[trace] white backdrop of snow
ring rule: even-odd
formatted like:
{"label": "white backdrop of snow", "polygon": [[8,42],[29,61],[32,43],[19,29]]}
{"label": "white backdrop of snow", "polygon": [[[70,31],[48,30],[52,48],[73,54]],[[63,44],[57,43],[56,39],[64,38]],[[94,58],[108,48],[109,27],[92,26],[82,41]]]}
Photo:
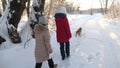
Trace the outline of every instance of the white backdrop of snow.
{"label": "white backdrop of snow", "polygon": [[[120,68],[120,29],[119,25],[120,26],[119,20],[116,20],[109,22],[109,20],[103,18],[103,17],[101,14],[87,15],[76,14],[72,15],[69,14],[68,17],[72,34],[72,38],[70,39],[71,49],[71,56],[63,61],[61,58],[59,49],[59,45],[56,40],[56,34],[55,32],[51,32],[51,44],[53,48],[53,58],[54,62],[58,64],[58,68]],[[21,24],[20,22],[18,31],[19,30],[21,34],[20,34],[22,38],[22,43],[20,44],[12,44],[10,40],[8,38],[7,41],[8,42],[3,43],[0,48],[0,68],[34,68],[35,64],[34,50],[35,46],[35,41],[30,35],[31,33],[29,25],[26,25],[29,23],[24,23],[28,21],[24,17],[21,21]],[[75,37],[75,31],[80,27],[84,28],[83,29],[82,32],[81,37]],[[42,68],[48,68],[48,65],[46,61],[43,64]],[[7,32],[3,33],[1,34],[3,35],[4,33],[4,37],[6,38],[8,37],[6,33]],[[2,26],[6,26],[7,25],[2,25],[1,28],[5,28]],[[30,40],[27,42],[25,41]],[[3,32],[5,31],[1,31]],[[24,28],[26,29],[23,29]]]}

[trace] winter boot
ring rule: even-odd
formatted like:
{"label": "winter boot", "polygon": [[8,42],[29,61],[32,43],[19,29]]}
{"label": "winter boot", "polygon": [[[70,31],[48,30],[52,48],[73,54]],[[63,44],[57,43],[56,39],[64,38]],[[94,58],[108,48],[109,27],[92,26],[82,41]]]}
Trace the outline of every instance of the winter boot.
{"label": "winter boot", "polygon": [[57,68],[58,65],[56,64],[54,64],[54,68]]}
{"label": "winter boot", "polygon": [[65,57],[62,57],[62,60],[65,60]]}

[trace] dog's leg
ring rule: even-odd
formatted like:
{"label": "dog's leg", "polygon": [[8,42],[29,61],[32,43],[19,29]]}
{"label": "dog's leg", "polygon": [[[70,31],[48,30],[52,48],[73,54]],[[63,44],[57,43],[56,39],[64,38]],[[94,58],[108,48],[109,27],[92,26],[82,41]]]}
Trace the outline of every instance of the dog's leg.
{"label": "dog's leg", "polygon": [[76,33],[76,38],[77,36],[77,31]]}
{"label": "dog's leg", "polygon": [[80,36],[80,33],[77,34]]}

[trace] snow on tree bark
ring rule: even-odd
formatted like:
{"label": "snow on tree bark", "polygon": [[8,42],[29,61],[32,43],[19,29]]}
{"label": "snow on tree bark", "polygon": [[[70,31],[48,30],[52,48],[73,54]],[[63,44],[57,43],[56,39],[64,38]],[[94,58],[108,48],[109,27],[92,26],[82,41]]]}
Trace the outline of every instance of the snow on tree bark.
{"label": "snow on tree bark", "polygon": [[10,9],[9,13],[11,14],[11,17],[8,17],[9,24],[11,24],[15,26],[17,28],[19,22],[21,18],[23,11],[26,7],[25,5],[27,1],[28,0],[14,0],[10,1]]}
{"label": "snow on tree bark", "polygon": [[[32,24],[31,22],[30,26],[32,29],[32,36],[34,39],[34,31],[33,30],[36,23],[38,23],[38,18],[41,16],[43,16],[44,8],[45,0],[33,0],[32,9],[30,19],[31,17],[31,20]],[[33,19],[33,17],[34,17],[34,18]]]}
{"label": "snow on tree bark", "polygon": [[[26,2],[29,0],[10,0],[9,3],[10,4],[8,17],[7,18],[8,22],[7,20],[8,30],[8,32],[9,36],[13,43],[21,43],[21,39],[18,32],[17,33],[17,28],[20,20],[23,12],[26,7]],[[13,25],[11,26],[9,28],[9,25]]]}

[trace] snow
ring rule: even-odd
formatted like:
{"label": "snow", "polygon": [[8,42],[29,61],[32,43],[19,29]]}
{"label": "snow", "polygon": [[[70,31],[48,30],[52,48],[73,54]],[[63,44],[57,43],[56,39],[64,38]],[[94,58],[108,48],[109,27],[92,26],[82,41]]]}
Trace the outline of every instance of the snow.
{"label": "snow", "polygon": [[37,0],[33,0],[33,6],[39,6],[38,2],[40,1]]}
{"label": "snow", "polygon": [[[72,34],[72,38],[70,39],[71,49],[71,56],[68,58],[64,60],[61,60],[61,58],[59,48],[59,43],[57,43],[56,38],[56,34],[55,32],[51,32],[51,43],[53,50],[53,57],[54,63],[56,63],[58,64],[58,68],[120,68],[120,28],[120,21],[119,19],[109,20],[104,18],[102,14],[85,15],[79,14],[73,14],[75,15],[68,14],[68,18],[70,23],[70,26]],[[28,21],[23,19],[19,25],[19,30],[21,34],[20,34],[22,38],[22,43],[20,44],[13,44],[7,39],[8,41],[4,43],[0,46],[0,68],[34,68],[35,64],[34,50],[35,46],[35,40],[30,36],[31,32],[29,26],[24,23]],[[81,36],[75,36],[75,31],[80,27],[82,27],[82,32]],[[42,66],[42,68],[48,68],[48,66],[47,61],[45,61]],[[6,34],[5,34],[6,36],[8,35]],[[24,27],[25,29],[22,28]]]}

